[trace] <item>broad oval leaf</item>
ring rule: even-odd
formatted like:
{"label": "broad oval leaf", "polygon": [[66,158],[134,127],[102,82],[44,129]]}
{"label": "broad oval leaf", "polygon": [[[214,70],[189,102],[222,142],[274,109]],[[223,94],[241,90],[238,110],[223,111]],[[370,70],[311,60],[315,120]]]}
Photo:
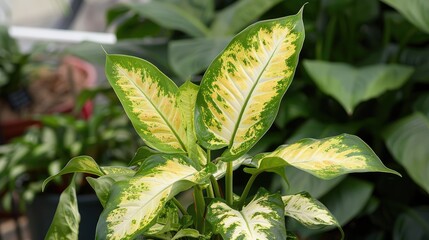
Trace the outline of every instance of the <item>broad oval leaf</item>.
{"label": "broad oval leaf", "polygon": [[145,142],[149,146],[160,151],[170,153],[181,153],[186,152],[186,135],[185,128],[180,111],[176,99],[176,95],[178,88],[172,81],[153,65],[145,60],[133,57],[120,55],[107,55],[106,64],[106,76],[117,95],[123,106],[135,129]]}
{"label": "broad oval leaf", "polygon": [[71,159],[67,164],[61,171],[56,174],[51,176],[45,180],[44,181],[42,187],[42,191],[43,191],[47,183],[49,182],[56,177],[66,174],[79,172],[84,173],[94,174],[95,175],[100,176],[105,175],[93,158],[89,156],[79,156]]}
{"label": "broad oval leaf", "polygon": [[64,191],[60,196],[59,202],[54,216],[52,222],[46,235],[44,240],[55,240],[59,239],[78,240],[78,232],[80,219],[80,215],[78,209],[78,203],[76,194],[76,190],[75,175],[74,175],[70,184]]}
{"label": "broad oval leaf", "polygon": [[221,200],[217,199],[213,200],[208,207],[207,218],[216,233],[222,234],[223,239],[235,240],[233,239],[256,239],[261,240],[265,239],[269,240],[274,239],[286,239],[286,232],[284,220],[284,206],[280,195],[276,194],[271,194],[264,189],[260,189],[250,203],[248,204],[240,211],[233,209]]}
{"label": "broad oval leaf", "polygon": [[224,161],[229,161],[237,158],[245,153],[262,137],[272,124],[278,111],[280,101],[290,84],[294,73],[304,38],[304,29],[302,21],[302,10],[296,15],[257,23],[248,27],[236,36],[227,47],[212,63],[204,75],[197,98],[196,113],[196,126],[199,143],[209,149],[219,149],[227,146],[228,148],[222,156]]}
{"label": "broad oval leaf", "polygon": [[386,145],[396,161],[400,163],[415,182],[420,186],[429,194],[429,150],[428,146],[429,132],[429,118],[420,113],[416,113],[398,121],[390,126],[385,133]]}
{"label": "broad oval leaf", "polygon": [[345,174],[355,172],[383,172],[401,175],[395,171],[385,167],[381,161],[368,145],[355,135],[343,134],[333,137],[324,138],[319,140],[310,138],[304,139],[292,144],[282,145],[273,152],[257,155],[254,160],[257,166],[264,166],[263,161],[269,161],[275,158],[283,159],[287,164],[293,166],[309,173],[317,177],[324,179],[330,179]]}
{"label": "broad oval leaf", "polygon": [[343,63],[336,63],[320,61],[306,60],[304,63],[304,67],[320,90],[336,99],[344,108],[349,115],[353,113],[354,108],[360,103],[366,100],[376,97],[389,90],[397,89],[404,84],[411,75],[413,71],[411,67],[393,64],[387,65],[377,65],[359,68],[354,67]]}
{"label": "broad oval leaf", "polygon": [[335,218],[330,212],[322,203],[317,200],[313,198],[306,192],[296,194],[292,195],[282,196],[282,199],[285,206],[285,215],[293,218],[309,228],[312,228],[322,226],[340,226]]}
{"label": "broad oval leaf", "polygon": [[122,181],[115,184],[112,188],[109,199],[97,225],[97,239],[132,239],[140,233],[149,228],[168,200],[178,193],[187,189],[196,184],[207,180],[211,174],[215,171],[215,167],[211,165],[204,169],[199,171],[194,167],[192,161],[183,155],[173,154],[169,155],[154,155],[147,159],[133,178],[128,181]]}

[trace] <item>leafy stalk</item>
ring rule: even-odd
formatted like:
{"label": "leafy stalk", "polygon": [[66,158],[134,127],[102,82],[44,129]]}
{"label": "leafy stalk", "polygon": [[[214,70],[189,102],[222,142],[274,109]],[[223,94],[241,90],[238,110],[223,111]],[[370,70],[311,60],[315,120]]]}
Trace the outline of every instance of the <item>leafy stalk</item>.
{"label": "leafy stalk", "polygon": [[248,181],[238,202],[238,208],[242,208],[250,190],[256,178],[259,174],[260,173],[254,173],[256,174],[252,174]]}
{"label": "leafy stalk", "polygon": [[182,214],[183,215],[189,215],[185,208],[183,206],[177,199],[178,198],[173,197],[172,200],[175,205],[180,211]]}
{"label": "leafy stalk", "polygon": [[211,182],[214,192],[216,198],[222,198],[222,194],[221,194],[219,186],[217,181],[214,176],[211,176],[210,178]]}
{"label": "leafy stalk", "polygon": [[194,185],[194,195],[196,211],[196,219],[195,226],[197,230],[201,233],[205,232],[204,231],[204,221],[205,207],[205,203],[204,196],[202,190],[200,186],[196,185],[195,187]]}

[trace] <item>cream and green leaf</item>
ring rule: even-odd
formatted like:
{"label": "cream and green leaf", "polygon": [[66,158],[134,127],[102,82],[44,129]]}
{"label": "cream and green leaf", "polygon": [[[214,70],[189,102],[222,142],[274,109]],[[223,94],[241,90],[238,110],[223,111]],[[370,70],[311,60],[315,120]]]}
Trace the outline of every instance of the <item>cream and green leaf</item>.
{"label": "cream and green leaf", "polygon": [[235,36],[228,46],[211,64],[203,77],[197,98],[196,109],[196,127],[199,143],[204,147],[210,149],[217,149],[228,147],[222,156],[224,161],[230,161],[244,154],[262,137],[272,124],[278,111],[280,101],[290,84],[298,61],[298,56],[304,40],[304,33],[302,19],[302,10],[297,15],[266,21],[259,22],[250,26]]}
{"label": "cream and green leaf", "polygon": [[313,198],[306,192],[296,194],[292,195],[282,196],[282,198],[285,208],[285,215],[293,218],[309,228],[312,228],[322,226],[339,226],[338,222],[335,218],[325,206],[317,200]]}
{"label": "cream and green leaf", "polygon": [[182,114],[182,118],[185,123],[186,129],[187,144],[188,154],[189,158],[195,160],[202,165],[207,165],[207,160],[205,154],[203,150],[197,143],[197,139],[194,124],[194,117],[196,98],[199,90],[199,86],[194,84],[190,81],[186,81],[179,89],[177,95],[177,100]]}
{"label": "cream and green leaf", "polygon": [[345,134],[332,137],[324,138],[319,140],[315,139],[304,139],[292,144],[282,145],[274,151],[270,153],[261,154],[256,156],[254,161],[257,166],[265,166],[264,161],[270,161],[274,158],[285,160],[284,166],[290,165],[307,172],[322,179],[331,179],[344,174],[355,172],[385,172],[400,175],[399,173],[384,166],[381,161],[369,146],[358,137],[353,135]]}
{"label": "cream and green leaf", "polygon": [[233,209],[220,199],[214,199],[208,207],[207,218],[214,230],[214,232],[220,234],[225,239],[233,240],[238,239],[257,239],[261,240],[266,239],[286,239],[286,234],[284,220],[284,206],[280,195],[270,193],[264,189],[260,189],[253,199],[240,211]]}
{"label": "cream and green leaf", "polygon": [[140,233],[149,228],[168,200],[172,198],[180,192],[188,189],[196,184],[202,184],[215,171],[215,167],[209,163],[208,167],[198,171],[194,163],[188,158],[180,154],[171,154],[169,155],[153,155],[146,160],[134,177],[129,180],[116,183],[111,190],[109,199],[97,225],[97,239],[132,239]]}
{"label": "cream and green leaf", "polygon": [[135,129],[145,142],[149,146],[160,151],[168,153],[182,153],[186,152],[187,141],[185,124],[179,107],[177,103],[176,96],[178,89],[174,82],[153,65],[145,60],[133,57],[120,55],[112,55],[108,54],[106,62],[106,76],[119,98],[123,106]]}

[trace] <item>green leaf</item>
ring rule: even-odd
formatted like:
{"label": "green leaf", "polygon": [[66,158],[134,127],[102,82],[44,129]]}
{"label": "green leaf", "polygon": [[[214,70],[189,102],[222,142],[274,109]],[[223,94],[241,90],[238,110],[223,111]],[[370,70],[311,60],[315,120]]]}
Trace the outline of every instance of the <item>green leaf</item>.
{"label": "green leaf", "polygon": [[161,154],[161,152],[154,150],[146,146],[144,146],[139,148],[138,147],[137,151],[132,159],[128,165],[130,166],[134,166],[136,165],[140,166],[144,160],[145,160],[149,157],[156,154]]}
{"label": "green leaf", "polygon": [[420,240],[429,239],[429,206],[422,206],[418,207],[412,209],[410,208],[405,211],[396,219],[393,232],[393,240],[411,239]]}
{"label": "green leaf", "polygon": [[282,145],[273,152],[257,155],[254,160],[256,166],[264,166],[264,161],[271,161],[275,158],[280,158],[287,164],[293,166],[309,173],[317,177],[324,179],[331,179],[344,174],[355,172],[383,172],[396,174],[400,176],[397,172],[386,167],[383,164],[377,156],[368,145],[355,135],[343,134],[333,137],[324,138],[319,140],[309,138],[301,140],[292,144]]}
{"label": "green leaf", "polygon": [[335,98],[344,108],[348,114],[352,114],[355,107],[362,102],[378,96],[387,91],[396,89],[402,86],[412,74],[413,69],[409,67],[395,64],[385,65],[375,65],[366,67],[358,68],[342,63],[335,63],[311,60],[304,60],[304,66],[306,70],[322,92]]}
{"label": "green leaf", "polygon": [[181,230],[177,232],[171,240],[175,240],[186,237],[196,238],[197,239],[202,236],[197,230],[193,229],[181,229]]}
{"label": "green leaf", "polygon": [[[227,167],[227,163],[222,161],[218,161],[216,164],[217,171],[212,175],[218,180],[224,177],[226,173]],[[243,156],[233,161],[233,170],[239,169],[238,168],[242,165],[250,165],[251,163],[251,158],[247,156]]]}
{"label": "green leaf", "polygon": [[223,147],[229,147],[222,156],[224,161],[230,161],[244,154],[262,137],[272,124],[278,111],[281,99],[291,82],[296,66],[304,38],[304,30],[302,20],[302,10],[297,15],[266,21],[259,22],[247,28],[235,37],[227,47],[212,63],[203,78],[197,98],[196,113],[196,126],[199,143],[207,149],[219,149]]}
{"label": "green leaf", "polygon": [[213,228],[214,232],[222,235],[223,239],[228,239],[232,240],[237,239],[256,239],[260,240],[267,239],[286,239],[286,231],[284,223],[284,206],[279,194],[271,194],[264,189],[260,189],[251,202],[240,211],[235,210],[219,199],[214,199],[208,207],[207,218]]}
{"label": "green leaf", "polygon": [[187,79],[201,72],[207,68],[213,60],[227,45],[231,39],[230,37],[226,37],[222,38],[218,37],[211,38],[200,38],[180,40],[171,41],[169,44],[169,62],[174,71],[183,79]]}
{"label": "green leaf", "polygon": [[55,175],[49,177],[45,180],[44,181],[42,187],[42,191],[43,191],[47,183],[49,182],[56,177],[66,174],[73,173],[77,173],[77,172],[93,174],[99,176],[105,175],[104,174],[98,165],[92,157],[88,156],[79,156],[71,159],[63,169]]}
{"label": "green leaf", "polygon": [[176,95],[178,88],[173,82],[153,65],[145,60],[129,56],[115,55],[107,55],[106,66],[106,76],[115,91],[135,129],[145,142],[149,146],[160,151],[170,153],[181,153],[186,152],[186,133],[179,106],[177,104]]}
{"label": "green leaf", "polygon": [[154,155],[148,158],[143,164],[135,176],[128,181],[122,181],[115,184],[112,188],[109,199],[97,225],[97,239],[132,239],[150,227],[166,203],[170,199],[180,192],[188,189],[194,185],[205,182],[215,170],[214,165],[208,165],[208,167],[200,171],[195,168],[192,161],[183,155],[173,154],[169,155]]}
{"label": "green leaf", "polygon": [[412,115],[404,118],[391,125],[387,130],[384,135],[387,147],[394,157],[395,160],[403,166],[414,181],[428,193],[429,193],[429,150],[428,146],[429,132],[429,118],[420,113],[415,113]]}
{"label": "green leaf", "polygon": [[78,210],[78,206],[76,194],[75,174],[70,184],[64,191],[60,196],[60,198],[53,220],[45,237],[45,240],[55,240],[59,239],[78,240],[78,232],[80,219],[80,215]]}
{"label": "green leaf", "polygon": [[147,1],[140,3],[131,3],[126,5],[130,7],[130,9],[138,13],[142,16],[147,18],[163,27],[168,29],[179,30],[188,34],[194,37],[200,37],[208,35],[209,31],[207,27],[197,18],[193,15],[176,5],[165,1]]}
{"label": "green leaf", "polygon": [[250,24],[271,8],[282,1],[280,0],[239,0],[219,12],[216,16],[212,25],[212,34],[216,36],[223,35],[223,36],[232,35],[242,30],[246,26]]}
{"label": "green leaf", "polygon": [[99,200],[104,208],[109,198],[111,188],[116,182],[128,180],[135,175],[135,171],[128,168],[122,167],[102,167],[103,171],[107,174],[97,178],[87,177],[86,179],[95,192]]}
{"label": "green leaf", "polygon": [[313,198],[306,192],[302,192],[294,195],[282,196],[282,199],[285,206],[285,215],[293,218],[301,223],[307,227],[312,228],[323,226],[340,226],[335,218],[330,212],[322,203],[317,200]]}
{"label": "green leaf", "polygon": [[146,232],[145,230],[144,236],[148,236],[147,240],[148,239],[152,239],[152,237],[164,239],[170,239],[173,237],[171,231],[177,232],[181,227],[178,210],[175,204],[170,201],[169,200],[163,208],[160,213],[155,220],[155,224],[150,227]]}
{"label": "green leaf", "polygon": [[188,157],[193,160],[197,163],[203,166],[207,164],[207,159],[204,151],[197,143],[197,139],[194,124],[194,117],[196,98],[198,93],[199,87],[191,82],[187,81],[180,87],[177,96],[177,100],[182,114],[182,118],[185,123],[186,128],[187,140]]}
{"label": "green leaf", "polygon": [[394,8],[399,12],[412,23],[421,30],[429,34],[429,14],[428,16],[429,8],[429,2],[424,0],[410,0],[406,1],[400,0],[381,0],[384,2]]}

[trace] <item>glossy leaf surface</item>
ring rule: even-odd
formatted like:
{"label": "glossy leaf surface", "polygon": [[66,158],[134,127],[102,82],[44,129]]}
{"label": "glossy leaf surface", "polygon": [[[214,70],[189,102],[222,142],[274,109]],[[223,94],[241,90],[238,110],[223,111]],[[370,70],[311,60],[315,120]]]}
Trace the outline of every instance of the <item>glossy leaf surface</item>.
{"label": "glossy leaf surface", "polygon": [[232,240],[239,239],[268,239],[286,239],[286,232],[284,224],[284,207],[280,196],[276,194],[271,194],[261,188],[250,203],[245,206],[241,211],[236,210],[230,207],[223,201],[215,199],[208,207],[207,219],[211,224],[215,233],[221,234],[223,238]]}
{"label": "glossy leaf surface", "polygon": [[195,168],[191,160],[182,155],[173,154],[171,155],[156,155],[152,156],[145,161],[135,176],[128,181],[119,182],[112,187],[109,199],[97,225],[97,239],[133,239],[136,235],[149,228],[166,203],[170,199],[180,192],[188,189],[197,183],[201,183],[207,179],[214,171],[214,165],[200,171]]}
{"label": "glossy leaf surface", "polygon": [[348,114],[352,114],[355,107],[360,103],[366,100],[376,97],[389,90],[396,89],[403,85],[411,75],[413,71],[411,67],[393,64],[387,65],[377,65],[360,68],[356,68],[352,66],[342,63],[334,63],[311,60],[305,60],[304,67],[320,90],[336,99],[344,108]]}
{"label": "glossy leaf surface", "polygon": [[321,226],[338,226],[338,222],[335,218],[324,205],[317,200],[313,198],[307,193],[304,192],[293,195],[281,196],[285,206],[285,215],[293,218],[297,220],[302,224],[310,228]]}
{"label": "glossy leaf surface", "polygon": [[142,59],[128,56],[116,55],[107,55],[106,66],[106,75],[122,104],[135,129],[145,142],[149,146],[160,151],[171,153],[181,153],[186,152],[186,135],[184,123],[176,99],[176,95],[178,88],[171,80],[150,63]]}
{"label": "glossy leaf surface", "polygon": [[285,164],[293,166],[309,173],[317,177],[324,179],[330,179],[345,174],[355,172],[382,172],[398,174],[398,173],[384,166],[372,149],[356,136],[347,134],[343,134],[334,137],[330,137],[318,140],[309,138],[301,140],[295,143],[281,146],[271,153],[257,155],[254,160],[258,166],[264,166],[263,161],[269,161],[276,157],[284,160]]}
{"label": "glossy leaf surface", "polygon": [[424,115],[419,113],[414,114],[398,121],[389,127],[385,134],[386,143],[389,150],[392,154],[397,162],[398,162],[403,166],[414,181],[428,193],[429,193],[429,150],[428,146],[429,132],[429,118]]}
{"label": "glossy leaf surface", "polygon": [[203,166],[207,164],[207,161],[204,150],[197,144],[197,140],[194,123],[194,116],[196,99],[199,88],[199,86],[187,81],[180,87],[177,96],[177,100],[182,114],[182,118],[185,123],[186,129],[187,144],[188,154],[189,158],[193,160]]}
{"label": "glossy leaf surface", "polygon": [[196,115],[196,126],[199,143],[209,149],[217,149],[228,146],[227,150],[223,155],[223,161],[229,161],[242,155],[252,147],[265,133],[272,124],[277,113],[281,99],[291,82],[296,66],[304,38],[304,30],[300,12],[296,15],[257,23],[247,28],[237,35],[226,48],[212,63],[203,78],[197,98]]}
{"label": "glossy leaf surface", "polygon": [[43,190],[48,182],[49,182],[56,177],[66,174],[79,172],[93,174],[99,176],[105,175],[104,174],[98,165],[92,157],[88,156],[77,156],[79,157],[72,158],[67,164],[60,172],[55,175],[51,176],[44,181],[43,184],[42,188]]}

